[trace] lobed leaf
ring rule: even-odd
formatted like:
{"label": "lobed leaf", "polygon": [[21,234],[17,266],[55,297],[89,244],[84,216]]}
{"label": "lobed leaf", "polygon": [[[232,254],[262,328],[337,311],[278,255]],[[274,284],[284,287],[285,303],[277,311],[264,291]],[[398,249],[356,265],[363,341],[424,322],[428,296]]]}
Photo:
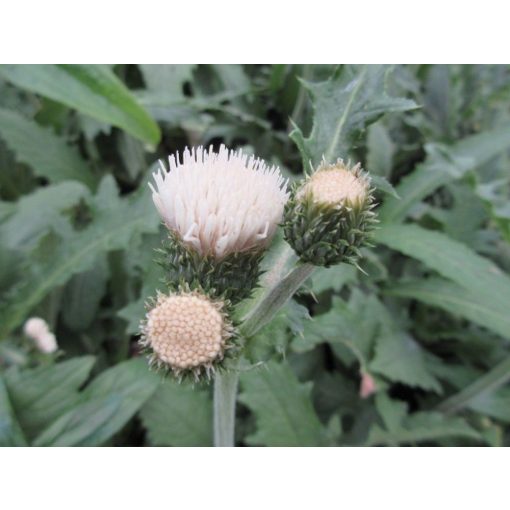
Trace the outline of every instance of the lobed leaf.
{"label": "lobed leaf", "polygon": [[311,400],[311,388],[309,384],[303,384],[299,382],[288,366],[271,362],[263,369],[246,372],[241,375],[242,392],[239,397],[240,401],[251,409],[257,419],[257,431],[246,439],[251,444],[270,446],[319,446],[323,444],[325,439],[325,432],[313,408]]}

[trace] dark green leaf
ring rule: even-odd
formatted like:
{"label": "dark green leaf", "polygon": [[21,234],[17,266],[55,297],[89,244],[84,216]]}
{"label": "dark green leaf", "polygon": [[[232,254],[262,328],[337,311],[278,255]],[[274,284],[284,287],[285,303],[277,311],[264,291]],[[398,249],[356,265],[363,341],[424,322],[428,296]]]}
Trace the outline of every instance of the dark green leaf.
{"label": "dark green leaf", "polygon": [[212,402],[209,392],[195,387],[186,386],[170,380],[165,380],[160,385],[155,393],[147,402],[141,410],[141,418],[146,428],[151,443],[156,446],[212,446]]}
{"label": "dark green leaf", "polygon": [[66,282],[73,275],[88,270],[100,254],[113,250],[127,247],[134,237],[139,236],[141,232],[156,232],[158,222],[156,213],[147,193],[143,190],[136,196],[129,199],[118,199],[115,185],[111,177],[107,177],[102,182],[95,200],[96,214],[95,220],[87,229],[73,233],[62,242],[51,239],[42,248],[37,258],[31,261],[30,272],[17,288],[13,290],[0,310],[0,337],[5,335],[21,323],[33,307],[39,303],[53,288]]}
{"label": "dark green leaf", "polygon": [[337,69],[329,80],[317,83],[304,82],[305,87],[309,90],[314,104],[314,125],[309,137],[305,139],[299,129],[295,129],[291,135],[304,155],[303,164],[307,167],[306,157],[311,156],[313,165],[317,165],[323,157],[328,162],[332,162],[339,157],[348,157],[350,145],[354,135],[387,112],[406,111],[417,107],[413,101],[402,98],[395,98],[387,95],[388,81],[393,69],[380,65],[368,65],[358,69],[353,66],[343,66]]}
{"label": "dark green leaf", "polygon": [[242,373],[241,380],[243,391],[239,397],[240,401],[251,409],[257,418],[257,432],[248,438],[249,443],[268,446],[321,446],[325,438],[324,430],[313,408],[310,395],[311,389],[310,384],[300,384],[288,366],[271,362],[262,369]]}
{"label": "dark green leaf", "polygon": [[33,120],[29,120],[14,112],[0,108],[0,136],[14,153],[18,161],[29,165],[36,175],[47,178],[50,182],[58,182],[70,180],[76,180],[91,187],[96,183],[97,179],[92,173],[89,167],[81,157],[75,148],[67,144],[65,140],[56,135],[51,129],[40,126]]}
{"label": "dark green leaf", "polygon": [[148,114],[136,101],[129,91],[108,67],[103,65],[1,65],[0,74],[8,80],[18,86],[50,98],[104,122],[108,123],[125,130],[134,136],[146,142],[153,144],[158,143],[161,135],[158,127]]}
{"label": "dark green leaf", "polygon": [[26,440],[14,414],[11,404],[9,400],[9,395],[3,379],[2,374],[0,374],[0,447],[21,446],[26,446],[27,444]]}
{"label": "dark green leaf", "polygon": [[28,439],[32,439],[53,422],[80,402],[80,395],[78,391],[87,379],[95,361],[92,356],[76,357],[64,362],[34,369],[20,371],[12,370],[6,373],[6,381],[13,406]]}

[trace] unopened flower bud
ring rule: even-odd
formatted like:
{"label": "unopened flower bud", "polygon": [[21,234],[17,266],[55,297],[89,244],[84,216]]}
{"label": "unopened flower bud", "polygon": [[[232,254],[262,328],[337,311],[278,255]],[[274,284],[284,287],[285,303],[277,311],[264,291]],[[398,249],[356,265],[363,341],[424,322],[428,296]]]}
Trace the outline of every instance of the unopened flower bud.
{"label": "unopened flower bud", "polygon": [[55,352],[58,348],[58,346],[55,335],[50,331],[47,323],[42,318],[34,317],[26,321],[23,329],[26,336],[32,339],[38,350],[47,354]]}
{"label": "unopened flower bud", "polygon": [[204,374],[209,377],[216,367],[222,363],[227,350],[232,349],[233,328],[226,315],[223,302],[214,300],[198,292],[181,292],[169,295],[159,294],[153,307],[149,310],[143,323],[141,345],[149,354],[149,361],[152,366],[171,372],[179,378],[188,374],[194,375],[195,379]]}
{"label": "unopened flower bud", "polygon": [[32,317],[26,321],[23,328],[25,335],[33,339],[39,337],[43,335],[49,331],[49,327],[45,320],[41,318],[37,317]]}
{"label": "unopened flower bud", "polygon": [[372,376],[366,372],[362,372],[361,377],[360,391],[359,393],[361,398],[367,398],[376,392],[376,385],[374,380]]}
{"label": "unopened flower bud", "polygon": [[239,151],[233,152],[222,146],[216,154],[211,146],[207,151],[202,147],[184,150],[182,162],[178,156],[170,156],[168,172],[163,165],[154,176],[155,186],[151,185],[154,203],[169,231],[170,241],[164,246],[162,264],[168,274],[168,285],[173,291],[185,284],[191,287],[204,289],[207,293],[236,302],[249,296],[260,274],[259,263],[264,250],[270,242],[282,218],[284,205],[288,198],[285,182],[277,167],[269,167],[262,161]]}
{"label": "unopened flower bud", "polygon": [[351,167],[340,160],[336,164],[330,165],[324,163],[299,187],[294,190],[293,195],[286,205],[284,215],[284,232],[285,238],[299,256],[302,261],[325,267],[343,262],[356,264],[361,254],[359,248],[367,243],[367,236],[375,224],[374,200],[368,176],[362,170],[359,164]]}
{"label": "unopened flower bud", "polygon": [[58,346],[55,335],[50,332],[48,332],[34,339],[34,341],[38,349],[42,352],[48,354],[55,352],[58,348]]}

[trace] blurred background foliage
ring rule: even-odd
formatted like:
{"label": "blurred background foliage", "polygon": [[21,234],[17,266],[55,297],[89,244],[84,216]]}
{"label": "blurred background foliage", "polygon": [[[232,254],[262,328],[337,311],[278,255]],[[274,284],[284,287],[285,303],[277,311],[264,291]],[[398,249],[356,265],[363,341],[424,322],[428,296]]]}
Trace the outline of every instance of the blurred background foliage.
{"label": "blurred background foliage", "polygon": [[[153,261],[153,250],[165,235],[146,187],[157,160],[193,144],[238,146],[278,165],[291,181],[301,178],[304,161],[318,161],[324,153],[360,161],[373,176],[377,189],[381,227],[376,234],[377,247],[365,251],[361,273],[346,265],[317,271],[303,289],[250,343],[242,376],[237,421],[238,445],[296,446],[371,445],[505,445],[509,444],[510,388],[504,385],[510,377],[510,69],[505,66],[422,65],[408,66],[236,65],[76,65],[18,66],[0,66],[0,443],[4,445],[145,445],[208,446],[212,442],[211,387],[179,385],[150,372],[137,350],[137,330],[146,298],[160,288],[161,270]],[[56,355],[40,354],[22,332],[22,324],[32,315],[46,318],[61,348]],[[359,396],[362,376],[370,391]]]}

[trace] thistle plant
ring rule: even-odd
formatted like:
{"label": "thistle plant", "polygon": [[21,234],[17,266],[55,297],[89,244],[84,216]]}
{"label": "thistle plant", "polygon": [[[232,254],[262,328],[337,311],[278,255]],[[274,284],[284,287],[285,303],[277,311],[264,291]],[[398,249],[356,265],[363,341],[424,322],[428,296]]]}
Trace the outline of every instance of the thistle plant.
{"label": "thistle plant", "polygon": [[[168,231],[168,236],[158,254],[158,261],[164,269],[168,294],[159,293],[148,305],[149,310],[142,324],[140,344],[148,354],[150,365],[180,379],[190,376],[195,381],[214,379],[214,437],[216,446],[234,446],[235,407],[239,365],[244,348],[254,334],[264,326],[293,295],[316,267],[348,262],[356,265],[375,221],[373,197],[369,179],[359,166],[344,165],[340,159],[335,165],[320,164],[318,170],[289,192],[278,168],[267,166],[262,160],[221,147],[218,152],[201,148],[185,150],[182,158],[170,155],[168,170],[163,164],[154,175],[154,184],[150,184],[154,203]],[[279,225],[283,225],[284,237],[288,243],[279,254],[273,268],[261,279],[260,263]]]}

